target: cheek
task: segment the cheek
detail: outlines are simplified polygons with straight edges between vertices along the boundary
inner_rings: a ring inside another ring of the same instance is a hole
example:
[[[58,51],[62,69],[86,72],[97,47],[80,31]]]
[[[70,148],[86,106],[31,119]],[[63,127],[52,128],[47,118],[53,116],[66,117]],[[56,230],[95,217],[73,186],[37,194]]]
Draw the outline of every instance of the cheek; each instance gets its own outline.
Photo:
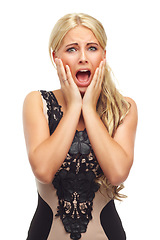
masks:
[[[63,64],[66,65],[68,65],[71,69],[74,65],[75,61],[73,58],[69,57],[63,57],[62,60]]]
[[[94,67],[97,68],[98,67],[100,63],[104,58],[102,55],[103,54],[100,54],[91,58],[93,59],[91,60]]]
[[[75,59],[71,58],[67,58],[65,61],[66,65],[68,65],[70,68],[71,72],[74,72],[75,67],[75,63],[76,63]]]
[[[67,58],[68,59],[64,58],[62,59],[61,59],[63,63],[65,69],[66,69],[66,65],[68,65],[70,69],[72,75],[74,78],[75,66],[75,61],[71,59]]]
[[[102,59],[96,59],[96,61],[94,61],[93,65],[94,71],[98,68]]]

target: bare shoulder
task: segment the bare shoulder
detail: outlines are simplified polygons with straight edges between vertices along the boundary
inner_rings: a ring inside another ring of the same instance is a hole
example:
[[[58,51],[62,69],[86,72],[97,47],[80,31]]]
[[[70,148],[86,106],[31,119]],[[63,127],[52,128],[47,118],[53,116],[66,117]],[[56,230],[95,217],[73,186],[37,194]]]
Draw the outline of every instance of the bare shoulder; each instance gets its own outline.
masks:
[[[33,91],[26,95],[23,106],[23,121],[24,133],[27,147],[28,153],[37,147],[39,143],[46,139],[49,135],[49,129],[47,120],[43,112],[43,103],[41,95],[42,94],[38,91]]]
[[[137,109],[137,104],[136,103],[132,98],[128,97],[124,97],[126,101],[128,101],[131,105],[131,107]]]
[[[24,100],[23,107],[23,118],[24,120],[31,119],[33,120],[37,114],[41,113],[43,109],[43,104],[40,92],[38,91],[33,91],[29,93],[28,93]]]
[[[126,151],[128,154],[133,153],[134,146],[134,142],[136,133],[138,118],[137,105],[133,99],[129,97],[125,97],[125,100],[129,102],[127,103],[130,103],[130,107],[129,111],[122,121],[122,124],[119,125],[116,131],[114,138]]]
[[[33,91],[29,93],[28,93],[25,98],[24,101],[24,106],[28,105],[29,104],[34,104],[35,102],[40,104],[42,107],[42,102],[41,98],[40,93],[39,91]]]
[[[127,126],[136,130],[138,119],[138,114],[137,105],[135,101],[131,98],[129,97],[125,97],[125,100],[130,104],[130,108],[129,111],[125,117],[123,121],[123,124],[120,125],[122,128],[126,126]]]

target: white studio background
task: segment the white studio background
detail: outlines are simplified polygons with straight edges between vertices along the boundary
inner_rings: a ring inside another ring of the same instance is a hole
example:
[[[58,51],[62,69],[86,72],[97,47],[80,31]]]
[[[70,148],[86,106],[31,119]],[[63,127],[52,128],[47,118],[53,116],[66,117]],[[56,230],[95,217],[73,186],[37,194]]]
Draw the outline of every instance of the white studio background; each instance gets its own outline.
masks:
[[[124,94],[133,98],[137,102],[139,117],[135,149],[135,161],[129,177],[125,183],[126,188],[123,192],[129,197],[121,203],[115,202],[129,240],[160,239],[159,226],[159,216],[160,212],[159,201],[159,185],[160,181],[159,174],[159,138],[160,130],[159,89],[160,75],[159,71],[160,41],[159,29],[160,29],[159,1],[125,0],[74,1],[32,0],[25,1],[21,0],[7,0],[0,3],[0,70],[1,92],[0,96],[1,106],[0,130],[1,136],[1,190],[0,211],[1,225],[0,238],[5,240],[14,239],[19,240],[26,239],[28,228],[37,204],[37,193],[33,175],[28,162],[23,133],[22,118],[22,109],[24,98],[30,91],[42,89],[51,90],[59,88],[59,84],[55,69],[51,65],[48,52],[48,42],[50,33],[57,20],[65,14],[73,12],[82,12],[87,13],[97,18],[103,23],[108,36],[107,59],[118,80],[118,86]]]

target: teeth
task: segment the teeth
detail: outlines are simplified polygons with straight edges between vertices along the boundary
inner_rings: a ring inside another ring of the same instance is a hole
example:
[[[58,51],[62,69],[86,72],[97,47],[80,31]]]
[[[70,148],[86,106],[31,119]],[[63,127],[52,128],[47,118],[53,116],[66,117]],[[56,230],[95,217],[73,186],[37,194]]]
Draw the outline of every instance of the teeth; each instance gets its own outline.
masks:
[[[88,70],[80,70],[80,72],[88,72]]]

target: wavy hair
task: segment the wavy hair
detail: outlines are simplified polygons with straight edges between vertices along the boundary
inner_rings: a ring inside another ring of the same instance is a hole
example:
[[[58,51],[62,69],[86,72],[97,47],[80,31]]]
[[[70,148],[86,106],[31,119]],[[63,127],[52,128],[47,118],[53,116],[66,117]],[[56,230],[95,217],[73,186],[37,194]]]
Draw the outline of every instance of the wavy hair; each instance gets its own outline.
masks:
[[[101,93],[99,99],[97,103],[97,111],[100,117],[107,129],[111,137],[114,137],[115,132],[118,127],[123,121],[123,120],[129,111],[130,105],[123,96],[117,89],[114,82],[114,76],[112,71],[108,64],[106,63],[104,78],[103,80]],[[107,42],[107,37],[104,29],[102,25],[98,20],[93,17],[86,14],[80,13],[74,13],[72,14],[68,14],[58,20],[51,33],[49,41],[49,52],[51,60],[54,66],[53,56],[52,53],[58,51],[64,38],[68,31],[80,25],[86,27],[91,30],[97,39],[102,48],[105,50]],[[105,185],[106,189],[108,193],[112,193],[113,198],[120,200],[125,196],[119,193],[120,190],[124,188],[123,183],[119,186],[112,186],[104,175],[97,180],[98,183]]]

